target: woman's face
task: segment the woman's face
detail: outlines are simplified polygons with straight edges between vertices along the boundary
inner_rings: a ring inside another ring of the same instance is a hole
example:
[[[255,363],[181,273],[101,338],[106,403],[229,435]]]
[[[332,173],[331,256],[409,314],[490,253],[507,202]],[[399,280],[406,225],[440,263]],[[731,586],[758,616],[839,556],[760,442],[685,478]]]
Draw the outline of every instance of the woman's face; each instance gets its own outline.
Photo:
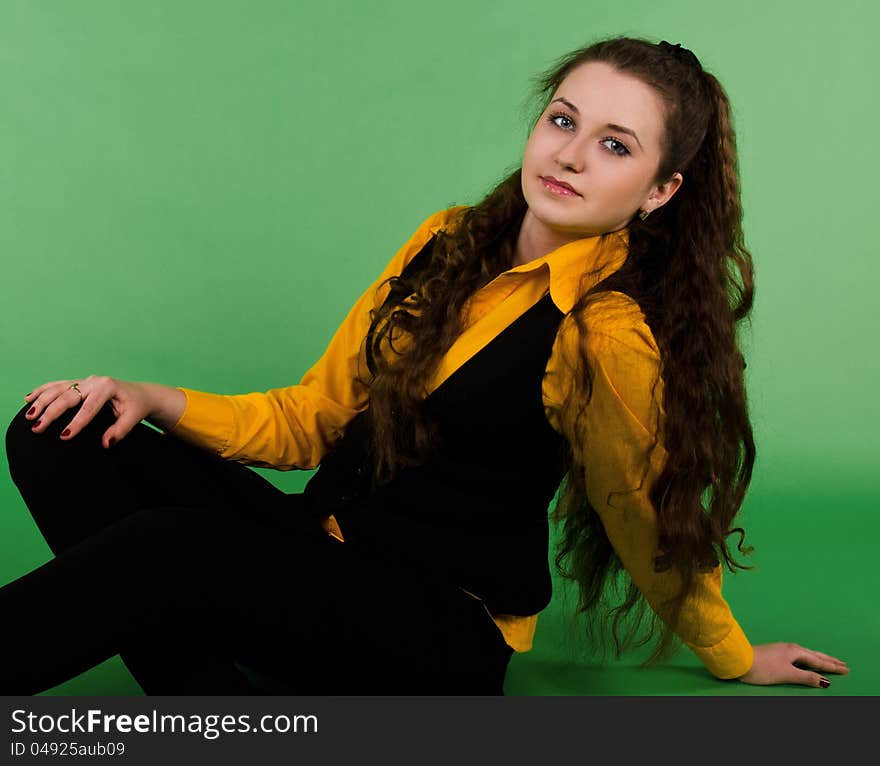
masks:
[[[659,97],[648,85],[601,62],[588,62],[571,71],[555,92],[547,108],[541,115],[526,144],[522,166],[522,188],[528,207],[524,226],[534,241],[552,241],[554,245],[625,228],[639,209],[652,211],[666,202],[680,185],[682,178],[678,173],[661,186],[653,183],[660,161],[660,143],[663,126],[663,107]],[[549,176],[569,184],[577,194],[565,196],[548,188],[542,179]]]

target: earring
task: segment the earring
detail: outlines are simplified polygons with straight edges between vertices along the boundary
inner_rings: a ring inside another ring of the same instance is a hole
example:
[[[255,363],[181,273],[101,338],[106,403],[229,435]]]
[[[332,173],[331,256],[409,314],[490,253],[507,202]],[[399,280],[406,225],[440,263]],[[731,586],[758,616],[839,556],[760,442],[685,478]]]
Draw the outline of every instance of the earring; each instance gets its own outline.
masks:
[[[650,213],[650,211],[641,210],[639,213],[639,216],[641,220],[645,220],[648,216]]]

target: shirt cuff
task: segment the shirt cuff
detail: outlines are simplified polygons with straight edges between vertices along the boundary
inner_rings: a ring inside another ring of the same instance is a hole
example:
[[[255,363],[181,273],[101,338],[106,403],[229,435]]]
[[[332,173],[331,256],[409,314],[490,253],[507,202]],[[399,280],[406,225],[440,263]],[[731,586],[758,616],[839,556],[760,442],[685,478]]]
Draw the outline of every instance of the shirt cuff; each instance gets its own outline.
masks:
[[[712,646],[704,647],[685,642],[710,672],[719,679],[731,679],[740,677],[749,671],[754,661],[754,649],[739,624],[735,622],[733,626],[725,638]]]
[[[228,448],[234,426],[234,408],[226,395],[204,392],[182,387],[177,388],[186,395],[186,404],[180,419],[166,432],[221,456]]]

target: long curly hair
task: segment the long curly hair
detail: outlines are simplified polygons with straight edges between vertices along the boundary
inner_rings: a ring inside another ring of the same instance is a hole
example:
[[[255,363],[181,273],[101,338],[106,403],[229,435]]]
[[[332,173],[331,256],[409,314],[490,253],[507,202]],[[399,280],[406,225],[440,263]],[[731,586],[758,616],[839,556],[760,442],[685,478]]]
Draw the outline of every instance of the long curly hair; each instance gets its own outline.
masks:
[[[743,548],[744,529],[730,527],[744,500],[756,455],[744,384],[745,360],[738,346],[737,325],[751,310],[754,290],[752,257],[744,245],[736,142],[727,95],[716,78],[666,47],[638,38],[607,38],[565,55],[535,81],[541,115],[569,71],[588,62],[604,62],[654,88],[665,107],[660,163],[654,183],[666,182],[677,170],[687,179],[675,195],[644,220],[635,215],[627,228],[629,251],[615,278],[622,291],[636,299],[660,351],[661,362],[654,388],[662,377],[662,411],[645,464],[643,482],[650,465],[650,452],[662,441],[667,460],[648,493],[656,511],[659,549],[654,571],[676,570],[681,588],[651,610],[619,559],[585,488],[583,429],[578,426],[591,396],[593,373],[587,347],[587,308],[608,290],[601,282],[582,292],[563,322],[576,322],[581,341],[573,378],[575,395],[564,424],[568,463],[550,518],[562,528],[555,559],[559,575],[578,584],[577,616],[585,618],[587,645],[604,649],[610,619],[617,657],[628,648],[645,644],[662,631],[653,653],[643,665],[652,665],[681,648],[674,635],[684,604],[696,589],[698,575],[717,567],[721,556],[730,570],[754,568],[735,562],[726,537],[739,532],[739,552],[749,555],[753,548]],[[527,208],[518,166],[477,204],[463,207],[436,236],[431,264],[414,282],[392,276],[388,302],[372,313],[366,352],[371,373],[369,419],[373,428],[374,483],[387,483],[401,468],[430,458],[434,431],[423,406],[427,381],[466,323],[468,298],[512,265],[519,230]],[[650,615],[646,635],[639,635],[646,615]],[[401,349],[394,342],[409,339]]]

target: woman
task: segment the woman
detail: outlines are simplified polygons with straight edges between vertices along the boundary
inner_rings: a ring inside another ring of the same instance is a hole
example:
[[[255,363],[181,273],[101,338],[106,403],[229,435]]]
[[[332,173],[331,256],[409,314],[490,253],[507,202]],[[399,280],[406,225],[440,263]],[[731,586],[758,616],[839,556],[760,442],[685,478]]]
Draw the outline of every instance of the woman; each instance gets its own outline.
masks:
[[[500,693],[510,654],[531,649],[538,614],[551,600],[547,507],[562,488],[551,518],[564,524],[556,562],[561,573],[577,582],[588,640],[610,614],[618,650],[632,644],[650,606],[649,638],[662,629],[651,663],[667,656],[679,639],[720,679],[827,686],[823,673],[847,673],[841,660],[787,642],[752,646],[721,596],[721,562],[738,567],[727,548],[732,522],[744,499],[755,456],[735,328],[751,309],[753,261],[743,245],[735,139],[724,89],[687,48],[617,37],[566,55],[540,82],[543,104],[519,167],[478,204],[444,209],[427,218],[357,302],[321,358],[296,386],[232,396],[96,376],[45,383],[30,393],[6,434],[11,474],[56,558],[0,590],[0,608],[17,631],[5,636],[2,656],[18,658],[0,683],[6,693],[34,693],[62,682],[118,652],[146,693],[255,693],[241,667],[268,670],[299,693]],[[302,494],[285,495],[244,465],[289,469],[320,467]],[[618,609],[600,611],[619,584],[628,589]],[[623,641],[618,634],[620,616],[635,616]]]

